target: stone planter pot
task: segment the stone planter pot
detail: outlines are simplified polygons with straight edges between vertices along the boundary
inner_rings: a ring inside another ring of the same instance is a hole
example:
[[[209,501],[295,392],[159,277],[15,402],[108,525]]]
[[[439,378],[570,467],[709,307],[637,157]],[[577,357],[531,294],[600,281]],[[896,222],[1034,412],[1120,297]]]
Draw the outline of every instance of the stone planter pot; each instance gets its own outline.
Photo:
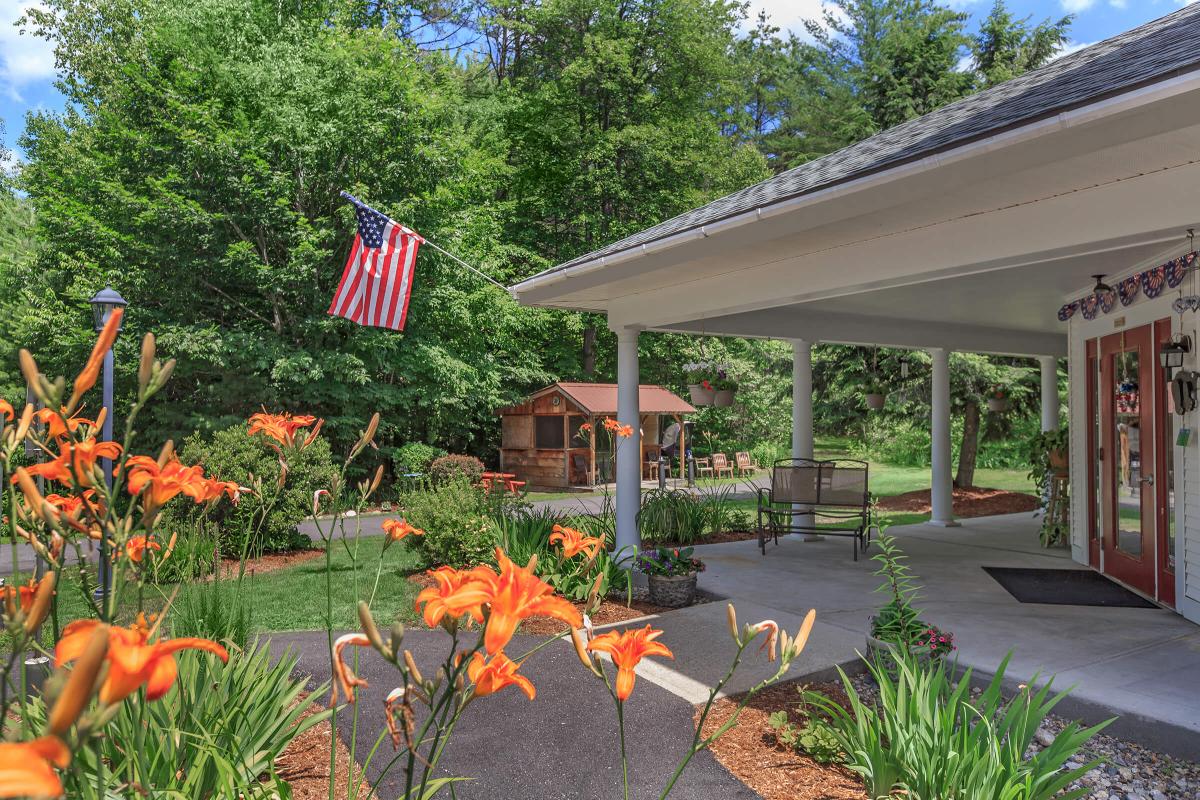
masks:
[[[1069,456],[1067,450],[1063,449],[1055,449],[1048,452],[1048,460],[1052,473],[1057,476],[1065,476],[1069,474]]]
[[[730,389],[724,390],[716,390],[714,396],[714,405],[717,407],[731,407],[733,404],[736,390]]]
[[[1007,398],[989,398],[987,401],[988,409],[993,412],[1005,412],[1008,408],[1008,402]]]
[[[692,384],[688,386],[691,404],[695,406],[710,406],[714,404],[715,400],[715,392],[711,389],[706,389],[702,384]]]
[[[691,604],[695,598],[697,582],[697,573],[692,573],[687,575],[675,576],[648,575],[649,600],[651,604],[673,608],[683,607]]]
[[[868,409],[878,411],[884,408],[886,400],[886,395],[877,393],[867,393],[864,398]]]

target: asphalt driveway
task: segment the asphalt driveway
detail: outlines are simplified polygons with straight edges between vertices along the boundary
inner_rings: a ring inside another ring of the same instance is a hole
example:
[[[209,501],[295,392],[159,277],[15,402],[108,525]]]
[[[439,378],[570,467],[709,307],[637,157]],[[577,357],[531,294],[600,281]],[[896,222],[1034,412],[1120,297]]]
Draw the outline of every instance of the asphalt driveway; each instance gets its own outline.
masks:
[[[568,642],[551,644],[529,658],[522,668],[538,690],[532,703],[515,686],[474,702],[465,714],[441,760],[439,775],[473,778],[456,786],[456,796],[465,799],[610,800],[621,797],[621,773],[615,712],[604,685],[582,668]],[[692,740],[692,705],[641,677],[626,708],[626,731],[630,755],[631,797],[647,800],[657,798]],[[361,649],[359,674],[371,684],[360,692],[358,760],[365,761],[379,731],[384,728],[383,699],[396,684],[396,670],[371,650]],[[670,796],[674,800],[748,800],[759,797],[723,769],[708,752],[698,753]],[[298,671],[324,679],[329,672],[326,638],[321,631],[272,635],[273,647],[277,653],[290,644],[299,654]],[[404,640],[422,670],[432,672],[448,645],[449,637],[441,631],[410,631]],[[388,774],[376,789],[380,797],[397,797],[403,790],[403,774],[398,770]],[[542,641],[539,637],[517,636],[506,650],[515,657]],[[367,773],[374,782],[393,751],[387,742]],[[341,726],[339,734],[349,744],[349,725]]]

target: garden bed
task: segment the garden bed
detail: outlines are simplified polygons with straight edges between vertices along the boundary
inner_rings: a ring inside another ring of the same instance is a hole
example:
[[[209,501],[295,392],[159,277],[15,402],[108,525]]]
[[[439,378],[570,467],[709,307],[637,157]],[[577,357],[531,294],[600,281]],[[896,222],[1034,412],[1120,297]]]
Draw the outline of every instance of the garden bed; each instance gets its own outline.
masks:
[[[955,487],[953,491],[953,512],[957,517],[964,518],[1030,512],[1037,510],[1039,506],[1038,498],[1026,493],[980,487]],[[879,499],[878,507],[881,511],[923,514],[932,512],[930,490],[924,489]]]
[[[330,725],[327,720],[310,728],[294,739],[275,761],[279,776],[287,781],[291,787],[293,800],[329,800]],[[349,785],[347,778],[347,767],[350,757],[348,748],[339,736],[336,743],[337,753],[336,798],[347,798]],[[357,800],[375,800],[366,782],[358,792]],[[302,718],[306,717],[321,710],[323,704],[319,701]],[[356,774],[361,773],[361,767],[356,765]],[[308,695],[303,694],[298,700],[302,699]]]
[[[704,535],[691,544],[684,544],[673,542],[647,542],[646,546],[673,548],[744,541],[753,539],[757,539],[758,534],[753,531],[722,531],[717,533]]]
[[[798,682],[790,681],[775,685],[759,693],[741,714],[738,724],[713,745],[712,751],[718,762],[765,800],[868,800],[861,781],[848,770],[836,764],[821,764],[791,748],[780,746],[768,721],[769,716],[776,711],[785,710],[791,723],[798,725],[804,724],[804,715],[799,712]],[[708,734],[727,721],[742,698],[732,695],[717,702],[707,720],[703,733]],[[820,684],[807,687],[844,703],[846,698],[838,684]]]
[[[257,575],[273,572],[320,558],[324,555],[324,550],[320,548],[305,548],[283,552],[264,554],[258,558],[246,560],[246,572]],[[218,571],[220,575],[225,576],[236,573],[240,563],[237,557],[226,557],[221,560],[220,567]]]

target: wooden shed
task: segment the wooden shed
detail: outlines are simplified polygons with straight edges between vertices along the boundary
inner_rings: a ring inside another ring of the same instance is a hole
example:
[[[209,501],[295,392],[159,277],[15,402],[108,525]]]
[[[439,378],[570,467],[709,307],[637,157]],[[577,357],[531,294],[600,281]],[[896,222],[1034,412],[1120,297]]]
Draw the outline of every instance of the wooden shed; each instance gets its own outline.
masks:
[[[593,485],[611,480],[613,466],[609,438],[595,433],[605,419],[617,416],[617,385],[613,384],[559,382],[534,393],[524,403],[496,410],[502,421],[501,470],[515,474],[530,487],[555,488]],[[658,459],[662,428],[673,420],[682,422],[682,416],[697,410],[677,395],[657,385],[640,385],[639,390],[639,408],[641,417],[643,477],[648,477],[648,463]]]

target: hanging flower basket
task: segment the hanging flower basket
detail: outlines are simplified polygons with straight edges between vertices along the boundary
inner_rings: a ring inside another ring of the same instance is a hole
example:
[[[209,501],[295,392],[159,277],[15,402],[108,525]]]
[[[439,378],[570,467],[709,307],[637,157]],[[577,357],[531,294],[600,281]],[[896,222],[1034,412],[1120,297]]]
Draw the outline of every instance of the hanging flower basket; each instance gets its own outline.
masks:
[[[868,409],[875,411],[880,411],[885,407],[886,399],[886,395],[881,393],[867,393],[864,398]]]
[[[714,405],[716,392],[707,380],[702,383],[688,385],[691,404],[698,407]]]
[[[1057,448],[1048,451],[1048,462],[1052,472],[1058,476],[1065,476],[1069,474],[1069,458],[1068,451],[1064,448]]]
[[[1005,412],[1008,408],[1008,402],[1007,390],[1002,386],[996,385],[990,390],[987,399],[988,410],[995,413]]]

